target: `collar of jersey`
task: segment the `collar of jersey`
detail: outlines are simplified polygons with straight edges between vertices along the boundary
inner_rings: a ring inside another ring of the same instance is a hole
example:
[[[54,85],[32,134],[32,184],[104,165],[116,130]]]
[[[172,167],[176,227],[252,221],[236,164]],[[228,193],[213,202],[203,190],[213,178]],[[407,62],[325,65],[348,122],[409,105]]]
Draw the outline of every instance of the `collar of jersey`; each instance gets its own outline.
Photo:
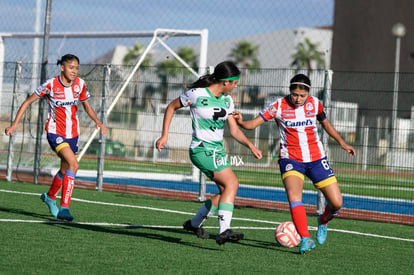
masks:
[[[207,86],[206,88],[205,88],[207,92],[211,95],[211,97],[218,99],[220,99],[223,95],[224,94],[219,95],[221,96],[219,97],[218,98],[213,95],[208,88]]]

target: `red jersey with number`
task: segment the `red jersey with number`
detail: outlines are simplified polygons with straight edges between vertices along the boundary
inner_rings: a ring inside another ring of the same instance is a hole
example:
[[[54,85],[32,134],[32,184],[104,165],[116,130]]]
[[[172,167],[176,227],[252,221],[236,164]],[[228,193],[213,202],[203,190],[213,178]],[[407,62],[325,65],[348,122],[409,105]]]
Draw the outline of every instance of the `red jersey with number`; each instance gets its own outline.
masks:
[[[267,106],[265,109],[260,112],[260,116],[266,121],[274,119],[277,124],[280,131],[280,145],[279,158],[287,158],[302,162],[312,162],[320,159],[326,156],[322,143],[318,134],[317,119],[317,115],[323,113],[323,106],[317,97],[308,96],[306,102],[301,106],[296,108],[290,101],[290,95],[285,97],[281,98]]]
[[[89,99],[90,95],[86,88],[84,80],[80,78],[76,77],[71,86],[66,86],[60,81],[60,76],[56,76],[40,86],[35,90],[35,94],[40,97],[47,97],[49,106],[47,123],[45,127],[47,133],[50,133],[60,135],[66,138],[73,138],[79,136],[79,122],[77,113],[79,102],[85,101]]]

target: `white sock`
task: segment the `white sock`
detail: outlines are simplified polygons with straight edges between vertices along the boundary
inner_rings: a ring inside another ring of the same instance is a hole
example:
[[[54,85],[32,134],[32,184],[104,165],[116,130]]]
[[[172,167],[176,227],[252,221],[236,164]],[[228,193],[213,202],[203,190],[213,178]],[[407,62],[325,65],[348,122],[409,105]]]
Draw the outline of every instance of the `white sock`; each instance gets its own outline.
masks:
[[[230,229],[232,217],[233,213],[234,205],[230,203],[219,203],[218,217],[219,223],[219,235],[228,229]]]

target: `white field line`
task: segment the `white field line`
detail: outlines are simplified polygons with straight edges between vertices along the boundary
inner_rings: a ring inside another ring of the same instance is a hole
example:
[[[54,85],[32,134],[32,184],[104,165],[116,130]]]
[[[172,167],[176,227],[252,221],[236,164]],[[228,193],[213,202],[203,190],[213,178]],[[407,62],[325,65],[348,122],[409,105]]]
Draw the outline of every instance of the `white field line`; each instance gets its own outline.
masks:
[[[134,228],[164,228],[175,229],[182,228],[182,226],[145,225],[135,224],[120,224],[100,222],[67,222],[63,221],[41,220],[31,220],[9,219],[0,219],[0,222],[30,223],[51,224],[75,224],[84,225],[107,226],[117,227]],[[194,213],[174,210],[134,205],[104,202],[86,200],[82,199],[72,198],[72,201],[95,204],[113,206],[133,208],[155,211],[179,214],[188,215],[194,215]],[[233,217],[233,220],[271,224],[275,225],[271,227],[259,227],[233,226],[234,229],[257,230],[275,230],[276,226],[282,222],[279,222],[254,219]],[[329,228],[328,231],[372,237],[395,240],[401,241],[414,242],[414,239],[401,238],[397,237],[379,235],[377,234],[365,233],[340,229]],[[39,196],[39,194],[35,193],[24,192],[0,189],[0,192],[26,195]],[[309,230],[316,231],[316,227],[309,226]],[[203,227],[208,228],[216,229],[219,227],[208,226]]]

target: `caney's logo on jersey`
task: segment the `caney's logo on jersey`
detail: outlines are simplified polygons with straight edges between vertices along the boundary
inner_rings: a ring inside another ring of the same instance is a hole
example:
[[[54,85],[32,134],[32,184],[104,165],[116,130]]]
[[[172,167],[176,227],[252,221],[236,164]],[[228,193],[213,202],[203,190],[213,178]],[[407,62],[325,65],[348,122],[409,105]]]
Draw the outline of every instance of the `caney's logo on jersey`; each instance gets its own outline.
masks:
[[[74,97],[77,98],[78,98],[81,91],[79,85],[75,85],[73,88],[74,93]]]
[[[285,170],[285,171],[289,171],[293,169],[293,165],[290,163],[286,165]]]
[[[77,100],[74,100],[70,101],[55,101],[55,105],[59,107],[69,106],[76,105],[77,105]]]
[[[286,127],[291,128],[307,126],[311,126],[313,125],[313,121],[310,119],[308,119],[304,121],[291,121],[287,120],[286,123]]]

